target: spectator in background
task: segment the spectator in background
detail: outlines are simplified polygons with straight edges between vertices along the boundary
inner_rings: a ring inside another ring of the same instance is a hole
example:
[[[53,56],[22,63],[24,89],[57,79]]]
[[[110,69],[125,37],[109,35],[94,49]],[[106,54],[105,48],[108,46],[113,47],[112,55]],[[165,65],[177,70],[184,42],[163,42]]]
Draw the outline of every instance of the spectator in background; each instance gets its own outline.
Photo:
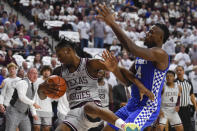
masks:
[[[191,63],[191,61],[189,56],[186,52],[185,54],[185,47],[186,46],[182,45],[180,47],[180,52],[176,54],[174,60],[175,60],[175,64],[179,65],[184,67],[184,69],[187,69],[187,65],[188,67]]]
[[[42,67],[43,65],[41,58],[41,56],[38,52],[35,56],[33,63],[33,67],[35,67],[39,72]]]
[[[34,35],[34,33],[35,27],[33,22],[32,22],[30,23],[29,24],[29,29],[27,31],[27,35],[31,37],[35,36]]]
[[[8,15],[6,11],[4,11],[1,19],[1,23],[4,25],[8,20]]]
[[[42,128],[42,131],[50,131],[50,129],[52,125],[52,118],[53,114],[52,109],[52,103],[51,105],[52,99],[47,97],[47,99],[41,100],[38,95],[37,92],[37,88],[34,90],[36,91],[34,99],[37,104],[41,106],[41,108],[40,109],[36,109],[36,113],[38,116],[38,120],[33,119],[35,120],[33,121],[34,127],[34,131],[40,131]],[[39,85],[45,81],[52,73],[52,68],[51,70],[50,66],[43,66],[40,72],[41,76],[36,82],[36,84]],[[39,86],[35,86],[37,87]]]
[[[118,64],[119,66],[124,68],[128,70],[130,69],[134,62],[132,62],[129,58],[128,54],[125,50],[125,52],[123,52],[123,56],[121,60],[120,60]]]
[[[57,59],[55,58],[51,58],[51,66],[52,70],[56,68],[58,66],[57,63]]]
[[[114,55],[117,56],[118,56],[119,53],[120,55],[121,49],[121,48],[118,44],[117,46],[118,40],[117,39],[113,39],[112,45],[110,47],[110,51],[114,51]]]
[[[67,22],[69,21],[65,19],[64,18],[64,23],[61,28],[61,30],[66,31],[73,31],[73,28],[71,24]]]
[[[81,49],[85,48],[83,47],[88,47],[89,34],[90,30],[90,25],[87,21],[87,17],[85,17],[87,16],[83,17],[83,21],[79,22],[78,27],[79,34],[81,46]]]
[[[17,27],[17,28],[21,25],[19,19],[18,21],[18,17],[15,15],[13,15],[13,23],[15,23]]]
[[[29,69],[28,67],[28,63],[25,61],[22,62],[22,67],[24,71],[25,76],[26,76]]]
[[[176,80],[177,84],[181,86],[182,88],[181,100],[180,105],[179,115],[181,119],[184,129],[184,131],[193,131],[193,126],[192,128],[191,121],[190,102],[191,101],[195,109],[195,111],[197,111],[197,107],[196,103],[195,96],[193,93],[193,87],[190,81],[189,81],[185,79],[184,78],[184,67],[182,66],[177,66],[176,69],[177,78]]]
[[[22,79],[26,77],[24,69],[21,67],[20,66],[17,72],[17,77],[21,78]]]
[[[49,51],[48,53],[49,47],[48,49],[47,45],[44,44],[44,40],[42,39],[40,39],[39,42],[38,46],[35,47],[35,52],[41,54],[41,56],[45,56],[49,55]]]
[[[127,88],[131,88],[129,87],[127,87],[122,84],[118,81],[118,84],[113,87],[113,101],[114,101],[113,105],[114,109],[113,111],[115,112],[121,108],[121,107],[125,106],[128,100],[129,94],[127,93],[129,93]]]
[[[18,49],[19,48],[23,46],[23,42],[24,40],[28,42],[28,40],[24,38],[24,34],[21,32],[20,34],[19,32],[19,37],[15,39],[15,41]]]
[[[13,53],[11,49],[8,49],[8,52],[5,57],[5,61],[3,63],[4,66],[6,66],[10,63],[12,62],[16,64],[17,64],[15,58],[13,57]]]
[[[104,43],[105,31],[105,23],[98,18],[96,18],[96,20],[92,22],[91,27],[92,35],[94,39],[94,48],[100,48],[98,47],[102,48],[104,47]]]
[[[24,59],[25,57],[25,60],[28,56],[33,54],[33,51],[31,46],[28,42],[27,40],[23,40],[23,46],[20,47],[19,50],[20,53],[19,54],[23,56]]]
[[[1,69],[0,76],[0,86],[2,82],[7,76],[7,68],[6,67],[2,67]],[[1,86],[0,88],[2,88]]]
[[[40,37],[38,29],[34,29],[34,32],[32,37],[31,35],[31,40],[35,41],[33,40],[38,41],[41,39],[41,35]]]
[[[194,43],[193,45],[193,49],[192,47],[189,53],[189,55],[191,59],[192,62],[193,60],[193,64],[196,65],[197,65],[197,43]],[[196,42],[197,42],[197,41],[196,40]]]

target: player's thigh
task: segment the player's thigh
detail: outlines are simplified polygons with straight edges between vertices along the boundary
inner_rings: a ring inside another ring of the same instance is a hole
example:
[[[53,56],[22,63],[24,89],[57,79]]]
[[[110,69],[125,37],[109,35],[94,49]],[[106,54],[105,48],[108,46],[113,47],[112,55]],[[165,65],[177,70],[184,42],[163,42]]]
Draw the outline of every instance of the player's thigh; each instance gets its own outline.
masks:
[[[61,123],[63,124],[61,124],[54,130],[57,131],[72,131],[70,127],[68,125]]]
[[[156,127],[160,130],[158,131],[163,131],[165,127],[165,125],[160,125],[162,124],[158,125],[158,127]]]
[[[180,125],[182,125],[181,119],[180,118],[177,112],[173,112],[168,115],[168,119],[170,123],[170,124],[172,127]]]

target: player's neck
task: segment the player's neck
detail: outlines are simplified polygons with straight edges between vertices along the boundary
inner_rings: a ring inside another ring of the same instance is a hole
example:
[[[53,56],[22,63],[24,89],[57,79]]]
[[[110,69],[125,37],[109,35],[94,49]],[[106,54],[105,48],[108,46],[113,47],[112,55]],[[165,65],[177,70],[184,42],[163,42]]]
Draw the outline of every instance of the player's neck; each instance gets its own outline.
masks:
[[[68,65],[67,64],[67,68],[68,68],[70,72],[74,72],[78,67],[80,63],[80,57],[76,56],[77,57],[74,57],[72,62]]]
[[[99,86],[103,86],[105,83],[103,78],[102,80],[98,81],[98,84]]]
[[[174,86],[174,82],[167,82],[167,86],[171,88],[175,87]]]

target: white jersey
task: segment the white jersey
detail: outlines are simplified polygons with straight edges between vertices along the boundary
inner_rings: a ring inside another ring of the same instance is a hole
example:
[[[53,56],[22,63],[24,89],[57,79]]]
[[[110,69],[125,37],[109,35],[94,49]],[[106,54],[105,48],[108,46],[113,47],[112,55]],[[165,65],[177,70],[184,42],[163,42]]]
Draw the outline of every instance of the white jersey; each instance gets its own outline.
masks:
[[[109,84],[105,81],[104,80],[104,85],[103,86],[99,86],[98,84],[98,88],[99,96],[101,100],[102,107],[108,107],[109,105]]]
[[[62,76],[66,81],[68,87],[66,92],[69,103],[70,108],[74,107],[78,105],[83,102],[89,101],[100,100],[98,93],[97,80],[97,78],[92,78],[88,73],[87,69],[86,64],[88,60],[87,58],[81,58],[80,61],[80,63],[77,69],[77,70],[72,73],[71,74],[67,68],[63,68],[62,71]]]
[[[3,81],[5,84],[1,91],[0,100],[0,104],[5,104],[3,105],[8,106],[10,105],[10,101],[12,98],[14,91],[15,90],[17,81],[21,80],[22,79],[18,77],[12,78],[9,77],[3,80]]]
[[[162,95],[162,109],[170,109],[175,107],[177,102],[179,90],[178,84],[176,83],[174,83],[174,88],[172,88],[168,87],[165,83],[164,90],[164,91]]]

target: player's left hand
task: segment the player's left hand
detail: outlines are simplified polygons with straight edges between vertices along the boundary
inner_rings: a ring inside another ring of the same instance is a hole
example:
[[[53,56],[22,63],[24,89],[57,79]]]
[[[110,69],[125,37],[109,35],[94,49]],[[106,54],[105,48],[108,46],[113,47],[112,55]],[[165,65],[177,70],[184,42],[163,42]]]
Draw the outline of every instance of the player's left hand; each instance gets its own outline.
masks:
[[[103,63],[109,71],[114,72],[118,67],[118,63],[116,59],[113,54],[108,51],[104,51],[102,55],[103,60],[104,59]]]
[[[179,106],[176,106],[175,109],[176,112],[178,112],[180,108]]]

